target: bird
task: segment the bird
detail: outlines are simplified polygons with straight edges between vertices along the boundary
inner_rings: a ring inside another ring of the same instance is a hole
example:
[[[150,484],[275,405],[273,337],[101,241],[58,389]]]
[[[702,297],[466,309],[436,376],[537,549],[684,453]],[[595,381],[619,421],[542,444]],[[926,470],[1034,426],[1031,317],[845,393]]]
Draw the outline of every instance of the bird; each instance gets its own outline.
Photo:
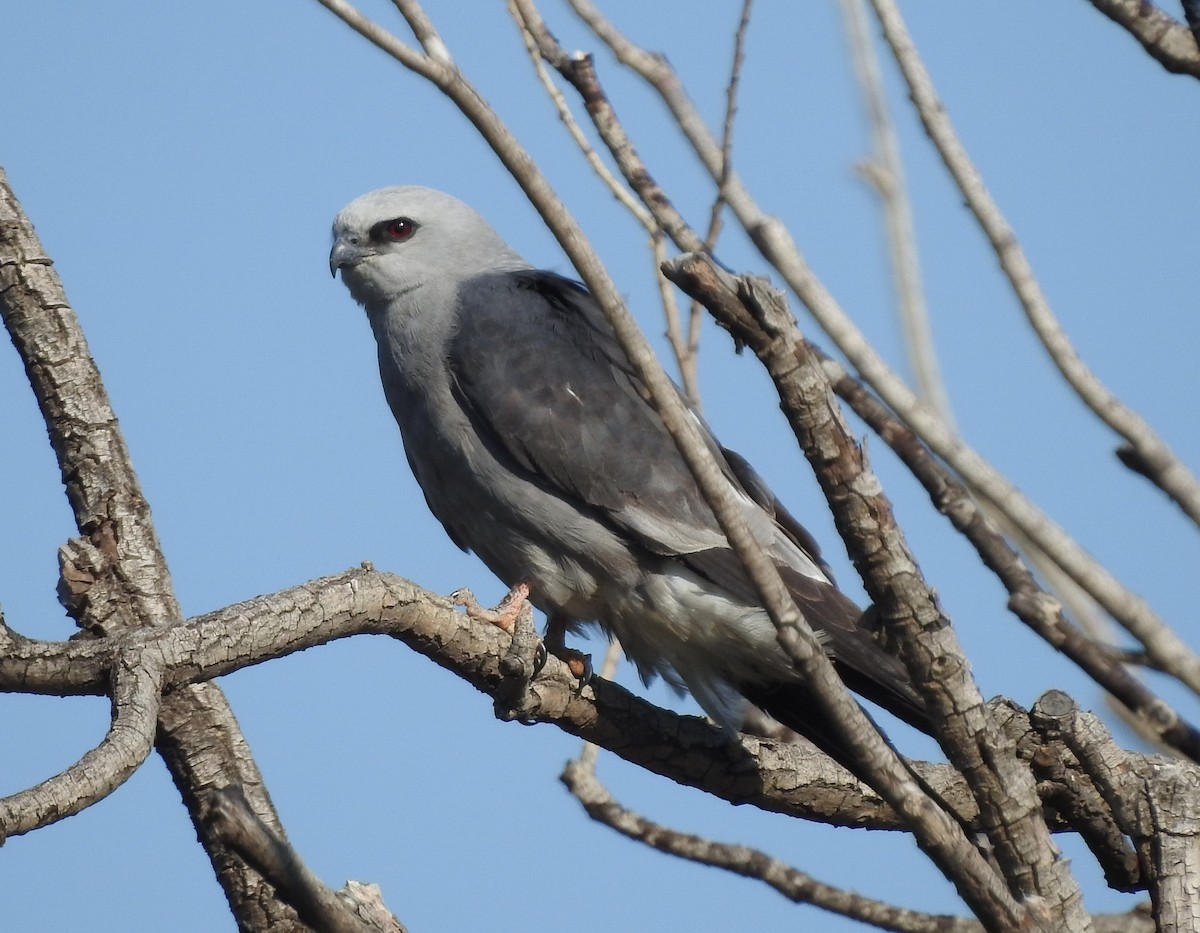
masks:
[[[381,188],[358,197],[335,216],[329,265],[367,315],[375,338],[384,395],[398,425],[409,465],[432,512],[456,546],[475,553],[506,586],[528,588],[528,598],[560,633],[593,624],[618,641],[646,683],[656,676],[691,694],[715,723],[736,732],[752,703],[861,776],[855,756],[779,645],[771,620],[598,304],[580,282],[530,265],[474,208],[444,192],[412,185]],[[706,444],[728,482],[742,517],[771,561],[847,687],[923,732],[931,733],[930,718],[903,665],[880,645],[863,610],[839,590],[816,542],[743,457],[722,446],[692,407]]]

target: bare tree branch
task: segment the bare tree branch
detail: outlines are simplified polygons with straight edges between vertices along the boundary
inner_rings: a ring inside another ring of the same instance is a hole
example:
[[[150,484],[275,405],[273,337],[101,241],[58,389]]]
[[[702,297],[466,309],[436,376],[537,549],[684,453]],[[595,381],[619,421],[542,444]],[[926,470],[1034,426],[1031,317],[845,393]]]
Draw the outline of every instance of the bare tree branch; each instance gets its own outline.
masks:
[[[710,210],[709,225],[704,239],[706,252],[712,254],[716,247],[722,227],[722,214],[725,204],[725,184],[732,170],[732,159],[734,123],[737,111],[737,98],[745,56],[745,43],[751,19],[752,0],[744,0],[734,38],[734,48],[729,78],[726,89],[726,103],[722,129],[721,147],[722,173]],[[687,345],[688,357],[693,373],[697,364],[697,354],[703,310],[701,303],[694,301],[690,302]]]
[[[1133,445],[1150,476],[1195,521],[1200,522],[1200,486],[1187,468],[1141,418],[1118,401],[1083,364],[1051,312],[1022,250],[961,144],[919,58],[893,0],[871,0],[905,78],[922,123],[992,246],[1031,324],[1060,371],[1090,409]],[[1200,693],[1200,657],[1157,618],[1141,610],[1136,599],[1127,603],[1132,612],[1114,612],[1108,579],[1096,578],[1104,585],[1099,591],[1075,574],[1059,548],[1049,548],[1021,522],[1015,521],[1019,529],[1098,601],[1145,646],[1154,663]],[[993,502],[1006,515],[1016,520],[1007,503],[993,498],[966,476],[967,482]]]
[[[597,130],[622,174],[646,207],[639,205],[633,213],[651,234],[657,270],[666,257],[663,236],[668,234],[675,243],[686,242],[691,250],[704,250],[703,242],[671,204],[667,196],[652,178],[626,133],[596,77],[592,57],[584,54],[569,57],[550,33],[536,8],[530,3],[516,3],[525,33],[536,43],[539,54],[577,90]],[[694,373],[689,374],[685,361],[697,358],[697,322],[694,315],[690,316],[687,337],[683,332],[673,291],[663,277],[655,275],[666,317],[668,338],[679,366],[684,390],[691,402],[699,408],[701,401]]]
[[[1079,710],[1068,695],[1053,690],[1041,698],[1037,705],[1043,731],[1056,730],[1111,808],[1116,821],[1133,840],[1152,899],[1159,931],[1195,929],[1200,921],[1200,890],[1194,882],[1200,867],[1200,766],[1172,759],[1139,760],[1117,747],[1099,718]]]
[[[47,256],[0,169],[0,312],[24,365],[54,447],[81,537],[67,546],[77,561],[64,560],[63,585],[69,611],[84,628],[101,634],[131,627],[168,625],[181,616],[145,497],[142,493],[110,403],[76,317]],[[218,775],[252,788],[252,803],[259,815],[277,827],[278,821],[260,774],[231,711],[217,686],[205,684],[172,695],[160,705],[156,747],[166,763],[238,921],[286,929],[294,918],[245,866],[208,835],[199,817],[205,795]]]
[[[922,400],[936,411],[947,425],[954,425],[951,407],[942,382],[924,300],[911,215],[898,146],[891,123],[878,64],[867,29],[865,0],[840,0],[851,53],[870,124],[874,151],[870,161],[860,165],[860,171],[880,196],[905,344]],[[1013,538],[1094,641],[1111,631],[1112,625],[1092,599],[998,509],[984,501],[983,507],[1006,534]],[[1109,702],[1116,713],[1148,742],[1162,741],[1159,733],[1132,709],[1146,709],[1114,702],[1110,693]],[[1125,444],[1117,448],[1118,457],[1137,470],[1137,452],[1133,445]],[[1124,671],[1119,680],[1128,680],[1133,676]]]
[[[1135,450],[1142,472],[1173,499],[1194,522],[1200,525],[1200,484],[1185,465],[1143,419],[1114,396],[1084,364],[1054,314],[1011,227],[988,192],[956,132],[911,39],[894,0],[871,0],[887,41],[905,79],[922,124],[996,254],[1002,268],[1033,329],[1062,375],[1086,405]]]
[[[252,812],[241,787],[227,787],[213,794],[207,816],[215,836],[236,851],[275,888],[280,897],[295,908],[301,920],[320,933],[406,933],[406,928],[385,909],[377,896],[368,901],[359,901],[353,888],[335,892],[328,888],[308,869],[291,844]]]
[[[869,159],[859,165],[860,172],[877,194],[882,210],[893,283],[905,346],[920,398],[940,415],[947,424],[953,424],[950,403],[942,380],[923,290],[912,215],[899,146],[891,121],[878,62],[867,30],[865,0],[839,0],[851,56],[869,126],[873,150]]]
[[[897,907],[854,892],[828,885],[751,847],[721,843],[661,826],[617,803],[595,774],[594,746],[589,744],[577,759],[568,763],[560,778],[593,819],[634,840],[677,857],[720,868],[766,883],[788,899],[820,908],[882,929],[913,933],[976,933],[986,928],[976,920],[944,915],[933,915]],[[1096,933],[1149,933],[1156,927],[1145,906],[1122,915],[1100,915],[1093,918]],[[1109,858],[1112,852],[1129,851],[1124,836],[1119,835],[1094,848],[1098,857]],[[1077,776],[1061,766],[1056,772],[1061,780],[1075,780]]]
[[[776,269],[861,376],[902,419],[979,494],[1001,510],[1121,624],[1144,643],[1155,660],[1195,691],[1200,692],[1200,657],[1175,636],[1145,601],[1118,582],[1111,573],[1030,501],[1007,478],[969,446],[938,417],[918,400],[904,382],[892,371],[811,270],[782,222],[762,211],[735,175],[730,177],[727,190],[730,207],[762,255]],[[632,44],[586,0],[570,0],[572,7],[622,61],[642,76],[659,94],[715,182],[721,175],[719,148],[667,61]],[[675,229],[664,223],[664,229],[674,237]],[[696,249],[679,242],[681,250]]]
[[[899,653],[933,712],[939,740],[970,785],[983,814],[982,827],[989,835],[1010,884],[1040,890],[1038,897],[1061,898],[1063,911],[1074,911],[1078,889],[1068,874],[1056,867],[1047,847],[1048,832],[1029,772],[1016,758],[1015,750],[988,714],[957,641],[900,537],[889,507],[837,413],[819,414],[820,397],[809,383],[810,355],[780,297],[753,280],[734,280],[704,257],[691,254],[664,270],[675,282],[733,325],[746,316],[756,325],[740,333],[777,382],[785,408],[831,502],[842,535],[861,567],[860,572],[886,627],[899,634]],[[858,519],[844,522],[847,511]]]
[[[682,329],[675,291],[657,273],[658,267],[666,258],[663,232],[652,215],[609,170],[589,142],[572,114],[564,97],[550,78],[539,52],[539,38],[545,44],[548,31],[534,8],[522,10],[513,0],[508,0],[509,11],[517,25],[537,75],[565,127],[593,171],[618,200],[646,230],[649,240],[655,280],[664,312],[667,336],[679,370],[681,387],[691,403],[699,408],[701,404],[698,380],[697,356],[698,326],[693,314],[689,324],[689,334],[685,336]],[[526,14],[534,17],[529,23],[525,19]]]
[[[910,933],[980,933],[985,928],[977,921],[944,915],[935,916],[894,906],[857,893],[826,884],[801,871],[750,847],[720,843],[698,836],[673,830],[644,818],[618,803],[598,779],[593,768],[581,758],[568,763],[559,779],[582,805],[591,818],[635,841],[683,859],[718,868],[765,883],[793,902],[811,904],[838,915],[852,918],[881,929]]]
[[[1121,26],[1140,43],[1147,52],[1170,72],[1200,77],[1200,49],[1190,30],[1178,23],[1154,4],[1145,0],[1089,0],[1095,8]]]
[[[1042,588],[963,484],[939,463],[913,433],[835,361],[826,358],[823,365],[835,391],[897,454],[930,495],[931,502],[975,548],[985,566],[992,570],[1010,594],[1009,608],[1038,635],[1077,664],[1157,738],[1196,761],[1200,761],[1200,732],[1127,670],[1119,653],[1080,630],[1063,614],[1061,605]]]
[[[726,103],[721,135],[721,175],[710,211],[709,225],[705,238],[706,252],[713,253],[721,230],[721,213],[725,204],[725,187],[732,170],[732,154],[734,122],[737,111],[737,95],[744,61],[746,36],[750,22],[752,0],[743,0],[741,13],[734,37],[734,50],[729,79],[726,88]]]
[[[238,604],[167,627],[139,629],[96,642],[42,642],[18,638],[0,666],[0,692],[33,691],[63,695],[106,695],[109,669],[123,658],[155,657],[162,666],[161,687],[174,693],[190,684],[352,635],[377,634],[394,637],[492,698],[506,697],[509,677],[502,664],[510,652],[511,635],[456,609],[453,602],[392,575],[362,567]],[[582,689],[564,663],[552,658],[528,687],[527,705],[519,711],[526,721],[550,723],[650,771],[730,801],[802,818],[864,828],[896,829],[902,826],[895,813],[847,772],[815,749],[743,736],[739,745],[721,730],[697,718],[679,716],[649,704],[616,685],[595,677]],[[974,808],[958,776],[950,766],[913,764],[922,778],[966,820],[974,819]]]
[[[164,671],[161,659],[152,651],[131,651],[123,654],[113,669],[111,681],[113,719],[105,738],[71,767],[25,791],[0,799],[0,842],[8,835],[17,835],[77,813],[109,794],[126,781],[148,756],[153,746],[161,696]]]

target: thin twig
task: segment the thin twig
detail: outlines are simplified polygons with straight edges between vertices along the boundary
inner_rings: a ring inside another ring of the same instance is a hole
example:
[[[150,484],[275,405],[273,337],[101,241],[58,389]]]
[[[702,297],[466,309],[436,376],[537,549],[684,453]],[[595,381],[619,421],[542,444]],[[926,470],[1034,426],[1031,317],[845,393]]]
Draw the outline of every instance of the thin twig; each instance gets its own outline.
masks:
[[[861,174],[878,197],[882,210],[893,283],[904,341],[919,397],[939,414],[948,425],[954,424],[950,403],[941,375],[924,295],[913,220],[898,140],[893,127],[878,61],[867,28],[865,0],[841,0],[840,5],[852,60],[869,126],[873,150],[869,159],[859,166]]]
[[[725,96],[725,109],[722,127],[721,148],[722,171],[710,211],[709,225],[704,239],[705,249],[709,254],[714,253],[722,227],[722,213],[726,202],[725,187],[732,170],[732,160],[734,123],[737,112],[738,91],[745,58],[745,44],[751,17],[752,0],[743,0],[739,22],[735,32],[733,56]],[[694,299],[690,304],[687,342],[688,362],[694,378],[698,360],[698,347],[703,317],[703,306]]]
[[[1144,644],[1154,663],[1200,694],[1200,656],[1178,638],[1143,599],[1124,586],[1101,564],[1025,496],[1018,488],[915,397],[904,381],[895,374],[812,271],[783,224],[758,206],[735,174],[729,179],[728,200],[739,221],[766,260],[773,265],[859,374],[906,423],[981,496],[1006,513],[1014,524],[1094,598],[1117,622]],[[571,6],[621,61],[641,75],[659,94],[714,180],[720,177],[719,147],[666,60],[633,44],[586,0],[570,0]],[[688,231],[679,229],[665,212],[659,222],[682,250],[695,251]],[[650,210],[657,212],[657,202],[644,200]],[[642,194],[631,178],[631,187]]]
[[[910,933],[982,933],[984,927],[978,921],[945,915],[932,915],[899,907],[818,881],[810,875],[750,847],[721,843],[695,835],[673,830],[645,818],[617,802],[595,774],[594,767],[582,757],[566,765],[560,779],[593,819],[633,840],[665,853],[763,882],[793,902],[810,904],[834,914],[851,918],[880,929]]]
[[[726,103],[722,127],[721,146],[721,174],[711,209],[708,229],[705,238],[706,251],[712,253],[715,249],[721,228],[721,214],[726,202],[725,188],[732,171],[732,153],[734,122],[737,111],[737,96],[745,53],[745,41],[750,21],[752,0],[744,0],[734,39],[734,50],[729,79],[726,88]]]
[[[687,399],[699,411],[701,407],[700,386],[696,362],[697,324],[695,317],[690,320],[688,336],[684,336],[683,327],[679,322],[679,306],[674,289],[658,273],[659,267],[666,259],[666,238],[653,214],[618,181],[588,142],[564,98],[546,72],[542,60],[550,61],[559,73],[569,77],[576,66],[556,42],[533,4],[509,0],[509,11],[515,20],[538,77],[568,131],[590,166],[625,208],[633,215],[646,231],[650,244],[650,257],[654,262],[654,282],[659,291],[659,297],[666,322],[666,335],[679,370],[679,382]]]
[[[1161,489],[1196,523],[1200,525],[1200,482],[1148,424],[1107,389],[1097,376],[1085,365],[1053,313],[1028,260],[1008,222],[986,188],[979,173],[958,136],[909,35],[895,0],[871,0],[884,34],[909,89],[918,116],[970,210],[990,242],[1000,264],[1033,329],[1061,374],[1088,407],[1132,447],[1142,472]]]
[[[525,11],[513,0],[508,0],[507,7],[518,27],[522,40],[540,83],[554,105],[560,120],[594,172],[622,205],[627,209],[651,236],[658,230],[652,215],[626,188],[610,171],[589,141],[573,115],[565,98],[551,79],[543,63],[535,30],[541,32],[545,27],[540,18],[528,23],[524,18]]]
[[[508,0],[508,9],[518,28],[538,78],[571,137],[597,176],[646,231],[649,239],[654,278],[664,312],[666,334],[678,367],[682,390],[698,411],[701,406],[696,355],[698,322],[693,319],[689,326],[689,335],[685,337],[681,326],[676,294],[658,273],[658,268],[666,258],[664,233],[653,216],[610,171],[588,140],[571,111],[563,95],[554,84],[545,68],[538,46],[547,44],[548,30],[535,9],[523,9],[513,0]]]

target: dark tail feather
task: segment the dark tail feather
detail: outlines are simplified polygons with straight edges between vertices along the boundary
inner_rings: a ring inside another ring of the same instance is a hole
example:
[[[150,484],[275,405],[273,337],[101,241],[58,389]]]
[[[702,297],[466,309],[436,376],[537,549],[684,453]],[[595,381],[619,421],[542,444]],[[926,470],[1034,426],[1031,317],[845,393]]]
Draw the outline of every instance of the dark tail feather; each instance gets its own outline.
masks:
[[[802,683],[738,685],[737,689],[745,698],[781,723],[807,739],[861,780],[866,781],[863,768],[859,765],[854,750],[841,738],[835,725],[823,712],[815,696]],[[928,721],[922,710],[911,725],[930,733]]]
[[[839,731],[829,717],[825,715],[815,697],[802,683],[790,683],[781,685],[753,685],[737,688],[745,698],[786,726],[805,738],[844,767],[863,783],[871,784],[852,747],[839,737]],[[880,729],[880,734],[901,760],[917,785],[961,827],[968,839],[974,839],[977,830],[960,814],[911,765],[899,752],[886,734]],[[914,692],[912,704],[889,702],[886,708],[907,723],[929,735],[933,734],[927,713]],[[882,686],[876,681],[871,682],[872,690],[863,689],[846,670],[839,670],[847,686],[866,697],[879,702],[874,694],[883,689],[893,701],[899,694]],[[878,730],[878,725],[867,711],[863,711]]]
[[[934,734],[924,702],[909,682],[907,672],[897,659],[886,653],[867,636],[861,635],[853,640],[845,639],[832,660],[836,670],[848,689],[883,708],[911,726],[930,736]],[[785,725],[803,736],[860,778],[861,774],[854,764],[854,754],[839,737],[837,728],[821,711],[821,704],[801,680],[787,683],[738,685],[737,689],[744,697]]]

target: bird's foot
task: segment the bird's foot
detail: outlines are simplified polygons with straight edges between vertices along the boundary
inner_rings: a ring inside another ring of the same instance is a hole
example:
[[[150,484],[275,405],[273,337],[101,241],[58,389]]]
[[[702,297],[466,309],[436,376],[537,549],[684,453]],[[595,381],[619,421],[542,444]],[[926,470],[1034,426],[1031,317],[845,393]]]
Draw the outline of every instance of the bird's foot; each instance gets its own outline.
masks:
[[[494,709],[497,717],[506,721],[533,722],[541,702],[531,687],[544,662],[544,648],[533,623],[532,608],[528,601],[521,599],[512,626],[512,639],[508,649],[499,661],[499,671],[502,677],[494,695]]]
[[[528,607],[529,585],[524,582],[520,582],[511,589],[494,609],[488,609],[479,604],[469,588],[461,588],[450,594],[450,598],[456,605],[460,605],[471,618],[490,623],[511,634],[514,630],[518,616]]]
[[[593,679],[594,673],[591,655],[569,647],[563,646],[557,649],[546,649],[551,653],[566,664],[571,673],[579,682],[580,689]]]
[[[594,674],[591,655],[565,645],[567,622],[559,616],[553,615],[548,619],[543,645],[543,650],[553,655],[564,663],[578,682],[578,689],[582,690],[592,678]],[[543,656],[539,669],[546,662]]]

